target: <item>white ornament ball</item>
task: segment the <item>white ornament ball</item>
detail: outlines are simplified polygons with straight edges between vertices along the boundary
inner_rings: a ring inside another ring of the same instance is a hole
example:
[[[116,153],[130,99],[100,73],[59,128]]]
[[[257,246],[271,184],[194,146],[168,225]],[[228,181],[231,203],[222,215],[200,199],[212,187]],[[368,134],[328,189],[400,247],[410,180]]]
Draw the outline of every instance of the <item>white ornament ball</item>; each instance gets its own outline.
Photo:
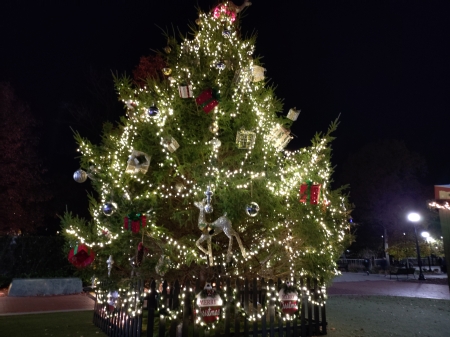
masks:
[[[82,183],[86,181],[88,176],[86,172],[84,170],[80,169],[76,171],[75,171],[73,175],[74,180],[79,183]]]
[[[251,217],[255,217],[258,213],[260,209],[258,204],[254,202],[249,203],[251,204],[246,205],[245,209],[248,216],[249,215]]]

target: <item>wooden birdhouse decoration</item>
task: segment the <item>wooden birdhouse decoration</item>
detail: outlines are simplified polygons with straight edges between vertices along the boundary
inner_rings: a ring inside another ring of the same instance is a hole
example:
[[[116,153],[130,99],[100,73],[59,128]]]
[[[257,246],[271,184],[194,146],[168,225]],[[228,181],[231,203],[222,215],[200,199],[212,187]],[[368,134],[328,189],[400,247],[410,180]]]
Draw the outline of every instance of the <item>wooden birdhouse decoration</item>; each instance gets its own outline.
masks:
[[[242,129],[237,132],[236,141],[237,147],[240,149],[249,149],[253,148],[255,143],[256,137],[256,133],[251,131],[248,131],[244,129]]]
[[[278,151],[282,151],[293,138],[290,134],[290,130],[287,129],[280,125],[276,125],[272,130],[269,135],[269,139]]]
[[[295,107],[290,109],[287,115],[287,118],[293,121],[296,121],[301,111],[302,110],[296,110],[296,108]]]

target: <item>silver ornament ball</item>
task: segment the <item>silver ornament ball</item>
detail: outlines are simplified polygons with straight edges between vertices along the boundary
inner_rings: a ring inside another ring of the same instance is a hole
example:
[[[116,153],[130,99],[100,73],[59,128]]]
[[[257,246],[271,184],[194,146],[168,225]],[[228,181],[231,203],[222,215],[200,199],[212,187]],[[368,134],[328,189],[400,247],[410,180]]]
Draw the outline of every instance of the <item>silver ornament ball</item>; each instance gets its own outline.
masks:
[[[86,181],[88,176],[86,172],[84,170],[80,169],[76,171],[75,171],[73,175],[74,180],[79,183],[82,183]]]
[[[258,213],[260,209],[258,204],[254,202],[249,203],[251,204],[246,205],[245,209],[248,216],[249,215],[251,217],[255,217]]]
[[[102,211],[104,215],[109,216],[110,216],[115,212],[116,208],[116,204],[112,202],[106,202],[102,207]]]
[[[210,214],[213,212],[213,208],[211,204],[206,204],[204,208],[205,213]]]

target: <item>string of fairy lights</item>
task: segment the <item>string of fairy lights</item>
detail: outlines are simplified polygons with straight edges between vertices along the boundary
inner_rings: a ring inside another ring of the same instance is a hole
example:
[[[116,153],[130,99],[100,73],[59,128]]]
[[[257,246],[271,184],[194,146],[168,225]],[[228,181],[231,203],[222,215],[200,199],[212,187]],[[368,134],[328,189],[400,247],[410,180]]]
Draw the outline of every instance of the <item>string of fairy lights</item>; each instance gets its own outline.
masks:
[[[223,50],[230,51],[230,56],[236,60],[236,66],[240,71],[235,79],[238,84],[232,94],[233,112],[227,112],[218,105],[211,113],[215,131],[211,133],[211,140],[206,143],[212,149],[204,163],[206,169],[204,174],[214,192],[230,188],[230,180],[240,181],[232,188],[249,190],[253,180],[266,178],[266,170],[275,161],[277,169],[273,174],[277,179],[265,180],[265,189],[285,200],[286,213],[294,206],[292,200],[298,197],[298,184],[314,177],[322,183],[322,203],[330,215],[326,216],[322,211],[316,209],[305,212],[302,218],[273,222],[278,218],[284,218],[286,214],[273,214],[271,221],[275,225],[270,231],[275,234],[281,228],[288,233],[305,221],[313,221],[323,232],[327,240],[343,241],[347,224],[345,220],[345,200],[342,196],[337,203],[332,197],[326,183],[330,178],[333,169],[329,163],[321,163],[329,141],[325,136],[310,147],[292,151],[276,151],[269,134],[277,125],[273,112],[272,96],[268,95],[262,100],[253,99],[258,91],[264,87],[264,82],[251,82],[251,71],[255,64],[252,57],[254,46],[252,41],[241,39],[233,28],[232,18],[225,16],[219,21],[207,12],[199,15],[200,28],[194,39],[182,41],[177,57],[188,55],[194,60],[200,59],[202,53],[209,55],[211,69],[217,69],[217,64],[223,62]],[[202,78],[194,75],[189,67],[174,64],[175,69],[169,81],[169,87],[155,85],[152,89],[146,87],[130,89],[122,83],[118,88],[122,99],[128,107],[127,112],[128,121],[122,128],[120,136],[109,135],[108,144],[112,145],[109,151],[98,156],[99,149],[86,141],[79,144],[79,150],[100,173],[107,169],[107,175],[98,175],[96,183],[101,186],[100,201],[92,213],[98,239],[88,237],[79,227],[71,226],[65,230],[78,241],[92,247],[103,247],[118,239],[125,232],[111,233],[105,238],[104,233],[110,231],[102,215],[102,204],[120,196],[131,201],[144,201],[153,198],[168,199],[175,196],[183,198],[202,198],[206,187],[183,174],[175,157],[167,148],[165,125],[177,122],[172,103],[175,99],[179,83],[187,81],[195,92],[202,88]],[[235,118],[248,111],[249,106],[255,118],[255,132],[262,151],[263,170],[255,173],[250,162],[254,152],[252,147],[246,150],[238,168],[229,169],[220,165],[221,150],[218,130],[224,117]],[[176,177],[183,182],[178,185],[155,185],[148,176],[125,173],[124,160],[132,151],[141,122],[154,125],[164,159],[157,165],[162,169],[167,166],[174,170]],[[277,247],[284,247],[288,252],[290,278],[309,273],[305,270],[294,268],[297,259],[309,255],[324,255],[333,251],[332,245],[325,241],[318,247],[300,250],[293,247],[302,247],[300,239],[265,237],[260,233],[256,233],[254,242],[245,259],[236,252],[233,257],[238,266],[249,262],[252,257],[260,255],[267,256]],[[198,260],[202,258],[192,240],[192,246],[178,242],[160,228],[152,217],[148,223],[149,236],[163,241],[179,251],[179,259],[173,266],[178,268],[193,256]],[[130,179],[144,187],[142,194],[131,195],[126,186]],[[158,97],[157,101],[159,113],[157,117],[150,117],[146,112],[148,106],[155,103],[153,97]],[[219,94],[226,84],[225,79],[218,75],[216,83]],[[238,231],[244,232],[252,219],[239,223]],[[193,139],[184,139],[185,146],[195,146],[198,141]],[[216,262],[225,265],[225,253],[218,256]],[[218,35],[224,34],[224,26],[228,32],[225,39],[217,39]],[[185,136],[182,126],[178,125],[176,129],[181,135]],[[326,267],[318,265],[319,270],[325,271]],[[267,265],[275,264],[267,260]],[[273,258],[281,260],[280,255]]]

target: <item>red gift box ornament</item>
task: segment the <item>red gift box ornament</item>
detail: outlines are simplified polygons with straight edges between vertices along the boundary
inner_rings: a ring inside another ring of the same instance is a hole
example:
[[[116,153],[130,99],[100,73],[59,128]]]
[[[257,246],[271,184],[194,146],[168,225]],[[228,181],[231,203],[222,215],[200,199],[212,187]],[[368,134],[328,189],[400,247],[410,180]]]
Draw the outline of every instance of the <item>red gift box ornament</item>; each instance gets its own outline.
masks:
[[[81,268],[85,267],[89,265],[94,261],[95,257],[95,252],[84,244],[80,244],[78,245],[77,245],[69,251],[68,257],[68,261],[76,267]]]
[[[308,183],[302,183],[300,187],[300,202],[305,203],[306,203],[308,199],[311,205],[317,205],[320,197],[320,194],[321,184],[314,184],[310,181],[306,182]]]
[[[205,90],[196,98],[196,103],[202,108],[205,113],[208,113],[216,107],[219,103],[219,96],[217,91],[212,89],[213,88],[209,88]]]
[[[140,229],[146,226],[146,216],[140,213],[131,213],[124,217],[124,229],[131,231],[134,233],[139,233]]]

